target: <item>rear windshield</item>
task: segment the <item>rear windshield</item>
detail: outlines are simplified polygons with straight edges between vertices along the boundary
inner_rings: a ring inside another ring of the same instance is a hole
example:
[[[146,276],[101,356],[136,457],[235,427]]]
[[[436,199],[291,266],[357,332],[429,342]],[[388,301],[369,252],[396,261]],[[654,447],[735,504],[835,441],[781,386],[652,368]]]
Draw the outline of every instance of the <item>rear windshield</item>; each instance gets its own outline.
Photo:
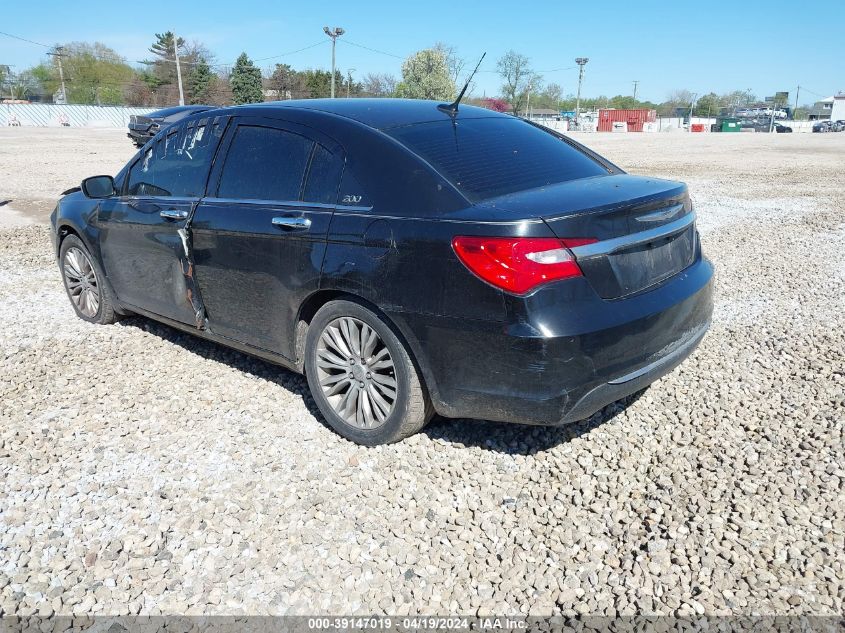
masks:
[[[554,135],[515,117],[497,117],[493,118],[459,119],[453,124],[451,120],[421,123],[384,130],[390,135],[426,160],[471,201],[478,201],[522,190],[609,173],[604,166],[580,150]]]

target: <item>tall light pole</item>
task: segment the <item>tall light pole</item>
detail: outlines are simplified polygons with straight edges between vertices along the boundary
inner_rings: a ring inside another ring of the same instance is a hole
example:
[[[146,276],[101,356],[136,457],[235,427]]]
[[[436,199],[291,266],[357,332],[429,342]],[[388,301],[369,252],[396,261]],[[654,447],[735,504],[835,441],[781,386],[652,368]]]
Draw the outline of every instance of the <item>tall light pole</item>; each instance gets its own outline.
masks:
[[[640,80],[634,80],[632,81],[633,85],[633,100],[636,101],[637,96],[637,92],[639,81]]]
[[[178,38],[175,32],[173,32],[173,38],[175,61],[177,74],[177,78],[179,94],[179,105],[184,107],[184,97],[180,64],[178,53]]]
[[[335,55],[336,39],[345,32],[343,28],[337,27],[331,30],[328,26],[324,26],[324,32],[332,39],[332,59],[331,92],[331,99],[335,98]]]
[[[63,74],[62,59],[65,55],[63,53],[63,46],[56,46],[54,51],[46,54],[53,56],[57,59],[61,83],[62,101],[63,104],[67,104],[67,98],[64,78]]]
[[[579,77],[577,94],[576,103],[576,107],[575,118],[576,124],[579,124],[580,108],[580,99],[581,89],[584,73],[584,66],[588,63],[589,59],[584,57],[580,57],[575,59],[576,64],[578,64],[579,68]]]

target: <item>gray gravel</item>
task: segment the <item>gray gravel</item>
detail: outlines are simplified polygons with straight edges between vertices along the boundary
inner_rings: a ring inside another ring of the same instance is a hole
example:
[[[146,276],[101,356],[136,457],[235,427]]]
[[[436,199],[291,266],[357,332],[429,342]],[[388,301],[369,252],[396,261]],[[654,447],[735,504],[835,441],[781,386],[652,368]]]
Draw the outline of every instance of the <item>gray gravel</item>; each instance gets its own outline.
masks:
[[[138,317],[105,328],[75,319],[53,261],[47,228],[41,225],[0,230],[0,607],[2,613],[213,614],[374,613],[650,613],[707,614],[842,613],[845,596],[845,223],[842,216],[845,139],[782,135],[604,136],[582,139],[633,171],[685,178],[692,184],[706,250],[718,267],[718,302],[712,331],[688,362],[643,393],[570,428],[546,429],[468,421],[437,420],[422,433],[397,445],[365,449],[342,440],[320,423],[302,377]],[[126,154],[125,139],[98,134],[98,141]],[[45,158],[54,174],[63,156]]]

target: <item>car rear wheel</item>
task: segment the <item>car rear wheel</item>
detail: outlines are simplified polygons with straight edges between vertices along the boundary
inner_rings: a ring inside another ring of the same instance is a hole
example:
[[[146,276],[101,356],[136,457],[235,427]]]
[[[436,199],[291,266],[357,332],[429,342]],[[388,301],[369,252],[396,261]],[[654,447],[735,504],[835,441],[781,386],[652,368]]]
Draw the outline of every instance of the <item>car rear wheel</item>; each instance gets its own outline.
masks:
[[[114,301],[102,270],[80,239],[74,235],[69,235],[62,242],[60,250],[60,266],[66,291],[77,316],[89,322],[103,324],[113,323],[119,319],[114,309]]]
[[[306,375],[313,398],[328,424],[341,435],[359,444],[374,445],[396,442],[422,429],[432,415],[431,406],[415,367],[405,347],[390,327],[372,311],[354,301],[336,300],[328,303],[319,310],[311,321],[306,340]]]

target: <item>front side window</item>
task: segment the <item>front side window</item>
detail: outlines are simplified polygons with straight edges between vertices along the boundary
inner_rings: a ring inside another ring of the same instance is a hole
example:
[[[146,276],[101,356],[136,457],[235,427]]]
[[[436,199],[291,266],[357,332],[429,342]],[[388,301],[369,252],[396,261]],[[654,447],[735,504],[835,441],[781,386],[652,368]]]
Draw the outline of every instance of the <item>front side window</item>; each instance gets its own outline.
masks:
[[[315,143],[301,135],[270,127],[243,125],[238,127],[227,154],[216,196],[223,198],[255,200],[300,201],[305,174]]]
[[[414,124],[384,130],[428,162],[471,201],[478,201],[514,192],[592,176],[608,174],[608,170],[591,157],[559,137],[515,117],[491,117],[487,118],[447,120]]]
[[[156,141],[146,149],[143,155],[131,168],[128,177],[127,194],[133,196],[155,196],[198,197],[203,195],[208,173],[223,127],[222,122],[200,119],[191,121],[169,129]]]

